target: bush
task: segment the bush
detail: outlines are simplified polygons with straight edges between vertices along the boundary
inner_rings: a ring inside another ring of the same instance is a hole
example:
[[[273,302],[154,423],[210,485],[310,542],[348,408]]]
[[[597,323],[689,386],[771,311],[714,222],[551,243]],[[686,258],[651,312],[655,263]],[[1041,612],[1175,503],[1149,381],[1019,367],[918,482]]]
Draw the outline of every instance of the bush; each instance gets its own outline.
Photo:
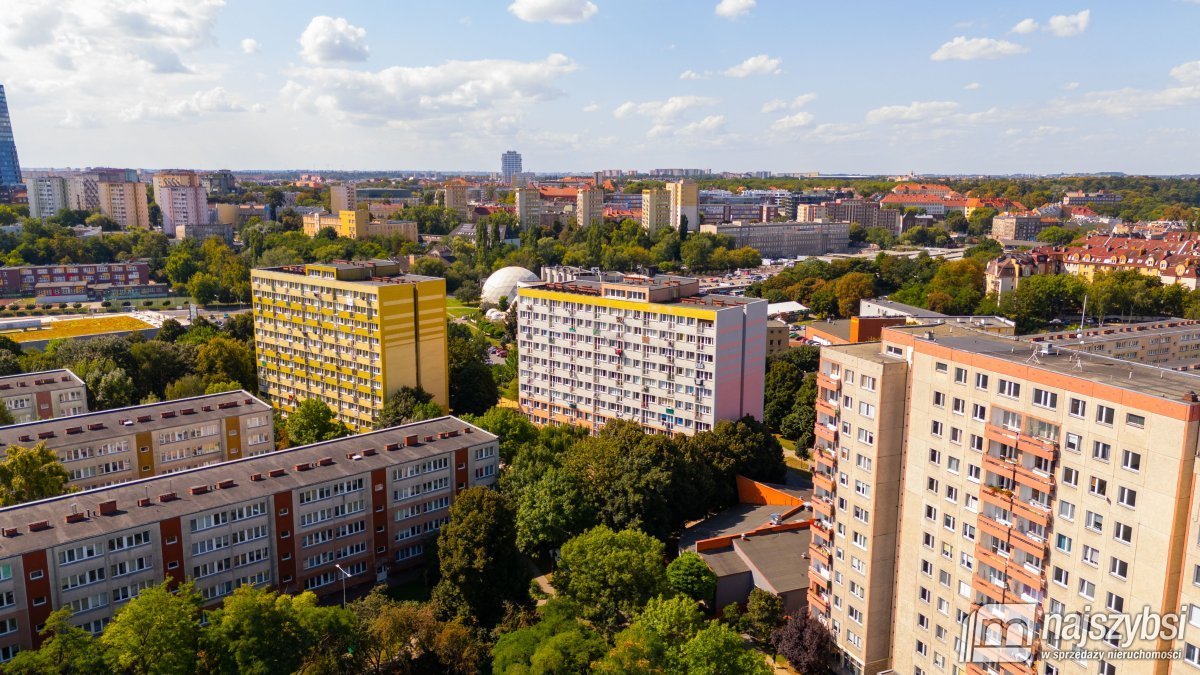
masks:
[[[109,301],[105,300],[100,303],[101,307],[107,308],[111,306],[113,304]]]
[[[122,307],[128,307],[132,305],[133,304],[129,301],[123,301],[121,304]]]
[[[169,307],[173,304],[171,300],[163,300],[162,305],[164,307]]]
[[[33,316],[42,316],[45,312],[41,310],[33,310],[29,313]]]
[[[78,309],[82,308],[82,303],[78,302],[74,302],[72,306],[73,308]]]
[[[37,306],[36,302],[32,302],[34,303],[28,303],[25,305],[25,309],[30,310],[34,310]]]
[[[26,316],[26,311],[22,310],[17,310],[19,311],[15,311],[15,315],[18,316]]]
[[[67,309],[69,305],[65,302],[60,302],[58,306],[59,306],[60,309]]]
[[[143,302],[143,306],[148,307],[152,306],[153,302],[152,300],[146,300]]]

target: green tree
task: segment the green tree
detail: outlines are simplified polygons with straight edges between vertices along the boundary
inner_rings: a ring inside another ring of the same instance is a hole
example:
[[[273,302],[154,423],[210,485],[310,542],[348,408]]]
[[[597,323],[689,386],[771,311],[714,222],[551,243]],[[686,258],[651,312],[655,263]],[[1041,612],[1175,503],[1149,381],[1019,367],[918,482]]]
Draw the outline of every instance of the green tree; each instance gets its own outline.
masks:
[[[692,551],[686,551],[670,563],[666,569],[667,581],[671,589],[695,600],[707,603],[711,606],[714,598],[717,582],[716,576],[701,556]]]
[[[836,297],[838,314],[843,317],[857,316],[860,299],[867,299],[875,297],[874,280],[871,275],[859,272],[851,272],[834,281],[832,290]]]
[[[433,590],[433,598],[443,613],[491,627],[503,617],[507,603],[518,603],[527,596],[529,576],[528,569],[517,547],[513,512],[504,495],[484,487],[475,487],[458,494],[450,508],[450,521],[440,529],[437,546],[440,580]]]
[[[173,342],[186,333],[186,329],[175,319],[169,318],[164,320],[155,338],[160,341]]]
[[[0,405],[0,427],[11,425],[15,423],[15,419],[9,410],[6,405]]]
[[[521,448],[536,441],[539,437],[538,430],[525,415],[514,409],[495,406],[478,416],[470,416],[464,419],[499,437],[499,453],[502,461],[506,464],[511,464]]]
[[[760,645],[768,644],[772,634],[784,621],[784,608],[782,599],[777,595],[756,587],[750,592],[747,604],[745,617],[749,633]]]
[[[1071,243],[1076,237],[1076,233],[1060,226],[1051,226],[1038,233],[1036,237],[1037,241],[1057,246],[1065,246]]]
[[[521,550],[531,554],[544,553],[556,548],[595,523],[595,513],[585,494],[585,486],[576,475],[557,467],[551,467],[535,483],[519,493],[516,515],[517,545]]]
[[[207,387],[203,377],[192,375],[186,375],[168,384],[164,390],[164,400],[173,400],[203,395],[206,391]]]
[[[576,602],[582,616],[610,633],[627,623],[648,601],[666,589],[666,578],[663,562],[663,544],[656,539],[636,530],[614,531],[605,526],[598,526],[572,539],[561,547],[559,570],[554,575],[555,588],[562,596]]]
[[[481,415],[499,402],[499,392],[488,361],[487,340],[481,333],[474,333],[465,325],[450,322],[448,333],[448,350],[451,411],[456,414],[467,413]]]
[[[796,396],[795,404],[791,412],[784,418],[780,428],[781,434],[786,438],[795,441],[798,452],[805,452],[812,447],[814,439],[814,426],[816,422],[815,402],[817,393],[816,373],[807,373]]]
[[[132,379],[123,368],[118,367],[104,372],[93,370],[85,380],[88,386],[88,393],[92,395],[94,407],[97,411],[130,406],[137,400],[136,387]]]
[[[714,622],[699,632],[682,647],[682,659],[683,671],[691,675],[723,675],[727,673],[738,673],[742,675],[767,675],[771,672],[760,653],[746,649],[740,636],[726,625]],[[812,675],[807,671],[802,671],[807,675]]]
[[[31,447],[12,446],[8,448],[4,457],[0,462],[0,506],[10,506],[61,495],[71,491],[68,485],[68,473],[57,455],[47,447],[43,441]]]
[[[432,395],[417,387],[401,387],[386,398],[384,405],[377,417],[374,424],[374,429],[385,429],[407,423],[431,418],[443,414],[440,408],[432,400]],[[429,411],[435,414],[429,415]]]
[[[736,421],[725,420],[717,423],[709,433],[697,434],[682,441],[687,447],[690,461],[703,463],[711,471],[713,491],[706,502],[708,506],[727,506],[737,503],[736,476],[741,475],[754,480],[772,483],[782,483],[786,475],[786,466],[783,459],[782,447],[767,427],[753,418],[748,416]]]
[[[286,417],[286,428],[288,437],[293,444],[299,446],[335,439],[348,435],[350,432],[346,425],[336,418],[332,410],[323,402],[317,399],[306,399],[292,412]]]
[[[257,391],[257,370],[252,349],[246,343],[223,336],[218,336],[209,340],[198,349],[196,357],[196,372],[212,382],[236,381],[247,391]]]
[[[187,283],[187,291],[195,300],[198,304],[206,306],[217,300],[222,291],[221,279],[206,272],[196,272]]]
[[[0,350],[0,376],[5,376],[18,374],[22,372],[20,361],[17,355],[9,351],[4,350]]]
[[[40,634],[44,640],[37,650],[22,650],[14,658],[4,665],[4,672],[13,675],[102,675],[108,672],[99,642],[88,632],[70,623],[71,611],[65,607],[51,613],[45,622],[45,626]]]
[[[196,672],[200,642],[201,598],[190,582],[173,589],[164,582],[144,589],[121,609],[99,638],[104,647],[107,661],[114,671],[139,675],[167,675]]]
[[[534,673],[571,675],[587,673],[591,663],[607,651],[607,643],[603,637],[576,617],[576,608],[569,602],[555,598],[538,609],[540,620],[532,626],[501,634],[492,651],[492,672],[496,675],[530,675]]]

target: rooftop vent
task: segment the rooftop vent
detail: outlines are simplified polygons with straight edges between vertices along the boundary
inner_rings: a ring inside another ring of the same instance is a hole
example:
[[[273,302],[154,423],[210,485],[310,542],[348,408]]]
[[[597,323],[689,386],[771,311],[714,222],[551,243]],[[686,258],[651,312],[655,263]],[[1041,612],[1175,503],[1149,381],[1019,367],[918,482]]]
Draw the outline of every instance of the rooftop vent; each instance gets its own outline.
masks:
[[[199,495],[207,493],[211,490],[210,486],[204,485],[194,486],[190,488],[190,494],[195,495]]]
[[[31,532],[37,532],[52,528],[48,520],[39,521],[28,523],[28,530]]]
[[[98,504],[98,509],[101,516],[108,516],[116,514],[118,509],[116,500],[106,500]]]
[[[249,479],[253,482],[259,482],[265,480],[264,474],[260,473],[252,473]]]
[[[158,498],[159,502],[164,503],[170,502],[179,498],[175,492],[168,492],[159,495]]]
[[[236,481],[233,479],[227,479],[217,482],[217,489],[228,489],[232,488],[236,486]]]
[[[282,468],[276,468],[278,469],[273,469],[268,472],[268,476],[274,478],[284,476],[286,473],[286,469]]]
[[[152,501],[149,497],[144,497],[137,500],[137,505],[140,507],[147,507],[151,505]]]

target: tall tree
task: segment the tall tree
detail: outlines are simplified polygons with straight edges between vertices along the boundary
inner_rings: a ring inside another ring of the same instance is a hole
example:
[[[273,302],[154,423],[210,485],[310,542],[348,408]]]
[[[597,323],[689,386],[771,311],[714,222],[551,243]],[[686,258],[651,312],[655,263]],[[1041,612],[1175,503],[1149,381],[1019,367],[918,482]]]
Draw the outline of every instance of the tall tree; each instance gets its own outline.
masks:
[[[374,425],[374,429],[384,429],[411,422],[437,417],[444,413],[438,405],[432,402],[432,395],[417,387],[402,387],[389,395],[386,400],[383,407],[377,416]]]
[[[746,649],[740,636],[726,625],[714,622],[699,632],[683,646],[682,671],[692,675],[722,675],[726,673],[738,673],[744,675],[768,675],[771,671],[760,653]],[[801,670],[806,675],[814,675],[809,671]]]
[[[448,336],[450,395],[450,409],[455,414],[467,413],[481,415],[499,402],[499,391],[492,374],[488,359],[486,339],[479,333],[474,333],[467,326],[450,322]]]
[[[9,506],[61,495],[70,491],[68,484],[68,473],[57,455],[46,447],[45,442],[40,442],[31,448],[13,446],[7,449],[5,458],[0,461],[0,505]]]
[[[437,544],[440,578],[432,597],[444,614],[476,622],[483,626],[494,626],[504,615],[506,604],[519,602],[528,597],[528,568],[517,547],[513,512],[504,495],[484,487],[475,487],[458,494],[450,510],[450,521],[441,527]]]
[[[195,672],[198,665],[201,609],[201,599],[190,582],[171,590],[165,582],[144,589],[118,612],[100,638],[105,650],[107,662],[114,671],[139,675],[169,675]]]
[[[648,601],[666,588],[666,578],[663,562],[663,544],[656,539],[636,530],[614,531],[604,526],[598,526],[568,541],[561,549],[560,566],[553,579],[557,591],[578,605],[581,615],[611,633],[629,621]]]
[[[294,445],[305,445],[339,438],[349,434],[349,430],[344,423],[337,419],[326,403],[316,399],[306,399],[286,419],[287,435]]]
[[[41,632],[44,641],[37,650],[22,650],[14,658],[4,665],[4,672],[14,675],[102,675],[111,671],[105,664],[100,644],[89,632],[73,625],[70,621],[71,611],[65,607],[50,613]]]
[[[784,626],[776,630],[771,638],[776,652],[784,657],[794,669],[806,675],[833,675],[838,672],[838,648],[832,635],[828,629],[807,612],[803,612],[796,616],[791,617]]]
[[[667,567],[666,572],[668,584],[672,590],[698,601],[704,602],[712,608],[717,582],[716,576],[701,556],[692,551],[686,551],[670,563]]]
[[[784,608],[782,599],[777,595],[756,587],[750,592],[747,604],[745,618],[751,636],[760,644],[769,644],[772,633],[784,622]]]
[[[585,486],[576,475],[557,467],[553,467],[546,471],[537,482],[520,492],[516,514],[517,543],[521,550],[531,554],[544,553],[556,548],[594,524],[595,520],[594,510],[585,495]]]

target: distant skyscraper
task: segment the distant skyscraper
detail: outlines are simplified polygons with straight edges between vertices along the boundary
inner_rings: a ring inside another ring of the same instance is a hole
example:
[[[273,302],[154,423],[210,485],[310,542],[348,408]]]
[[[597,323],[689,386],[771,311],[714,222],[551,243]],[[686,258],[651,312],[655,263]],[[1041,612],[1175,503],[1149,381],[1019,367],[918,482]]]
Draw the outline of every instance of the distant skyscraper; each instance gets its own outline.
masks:
[[[502,166],[502,177],[504,182],[511,182],[513,175],[522,173],[522,155],[514,150],[509,150],[502,154],[501,160]]]
[[[20,168],[9,114],[4,86],[0,84],[0,187],[16,185],[22,183]],[[519,171],[520,159],[518,154],[517,161]]]

